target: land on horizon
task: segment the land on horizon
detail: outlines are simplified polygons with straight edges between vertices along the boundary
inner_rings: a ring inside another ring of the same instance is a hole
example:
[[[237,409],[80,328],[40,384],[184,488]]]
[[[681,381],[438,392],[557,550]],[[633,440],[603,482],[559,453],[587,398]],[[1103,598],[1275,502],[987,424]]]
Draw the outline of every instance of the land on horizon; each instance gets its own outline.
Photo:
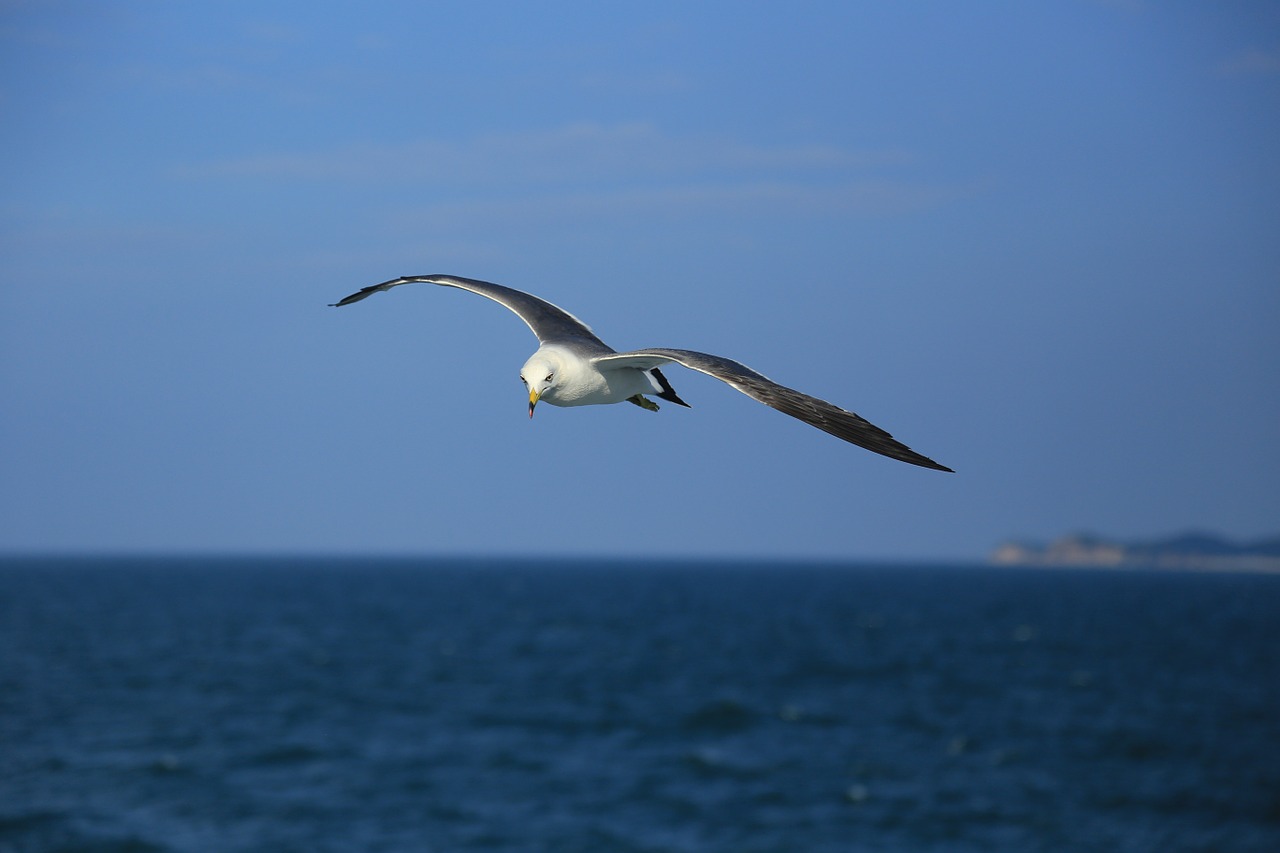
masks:
[[[1257,571],[1280,572],[1280,535],[1249,542],[1237,542],[1213,533],[1187,532],[1156,540],[1128,541],[1087,533],[1065,535],[1047,544],[1006,541],[991,552],[987,562],[997,565],[1140,568],[1226,571]]]

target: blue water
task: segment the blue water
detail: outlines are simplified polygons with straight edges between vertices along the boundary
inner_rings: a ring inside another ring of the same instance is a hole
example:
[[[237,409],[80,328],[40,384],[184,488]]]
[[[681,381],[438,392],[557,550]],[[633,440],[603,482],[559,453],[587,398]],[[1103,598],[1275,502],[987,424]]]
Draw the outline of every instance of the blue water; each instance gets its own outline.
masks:
[[[1133,574],[950,567],[292,560],[9,560],[0,561],[0,851],[804,851],[1280,851],[1280,576]]]

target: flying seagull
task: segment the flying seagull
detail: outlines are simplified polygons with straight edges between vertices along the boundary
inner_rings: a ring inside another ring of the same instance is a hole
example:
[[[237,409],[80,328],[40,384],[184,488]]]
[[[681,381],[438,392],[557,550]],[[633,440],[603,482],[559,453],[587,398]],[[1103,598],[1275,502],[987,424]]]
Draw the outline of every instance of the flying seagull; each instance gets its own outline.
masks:
[[[673,362],[716,378],[756,400],[844,440],[894,459],[935,470],[952,471],[893,439],[891,435],[856,414],[774,382],[741,363],[722,357],[684,349],[648,348],[619,353],[602,342],[589,327],[568,312],[531,294],[493,283],[450,275],[405,276],[360,289],[330,307],[342,307],[403,284],[428,283],[462,289],[492,299],[517,314],[537,336],[540,346],[521,368],[520,376],[529,392],[529,417],[540,400],[561,407],[628,402],[654,412],[659,408],[647,395],[688,407],[658,368]]]

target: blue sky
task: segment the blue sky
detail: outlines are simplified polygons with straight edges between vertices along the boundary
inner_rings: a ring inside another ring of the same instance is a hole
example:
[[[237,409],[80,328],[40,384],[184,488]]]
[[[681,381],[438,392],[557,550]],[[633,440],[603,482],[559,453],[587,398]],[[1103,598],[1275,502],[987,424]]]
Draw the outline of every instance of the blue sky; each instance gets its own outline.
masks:
[[[0,551],[159,551],[978,558],[1005,537],[1048,538],[1077,529],[1142,539],[1196,527],[1251,539],[1280,529],[1280,7],[1273,3],[1075,2],[1039,3],[427,3],[0,3],[0,287]],[[516,372],[536,343],[516,317],[473,295],[427,286],[400,289],[339,311],[325,305],[361,286],[403,274],[454,273],[530,290],[574,311],[616,349],[670,345],[722,354],[859,413],[958,473],[934,473],[872,455],[774,412],[708,378],[673,367],[667,376],[692,407],[541,409],[531,423]]]

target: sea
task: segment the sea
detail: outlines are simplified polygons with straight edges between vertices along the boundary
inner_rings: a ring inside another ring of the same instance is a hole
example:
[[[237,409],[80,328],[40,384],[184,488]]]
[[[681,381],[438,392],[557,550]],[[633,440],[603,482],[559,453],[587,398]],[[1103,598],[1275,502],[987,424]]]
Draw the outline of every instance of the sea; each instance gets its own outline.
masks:
[[[100,558],[0,558],[0,852],[29,851],[465,851],[823,853],[869,851],[1280,851],[1280,575],[751,561],[126,557]]]

